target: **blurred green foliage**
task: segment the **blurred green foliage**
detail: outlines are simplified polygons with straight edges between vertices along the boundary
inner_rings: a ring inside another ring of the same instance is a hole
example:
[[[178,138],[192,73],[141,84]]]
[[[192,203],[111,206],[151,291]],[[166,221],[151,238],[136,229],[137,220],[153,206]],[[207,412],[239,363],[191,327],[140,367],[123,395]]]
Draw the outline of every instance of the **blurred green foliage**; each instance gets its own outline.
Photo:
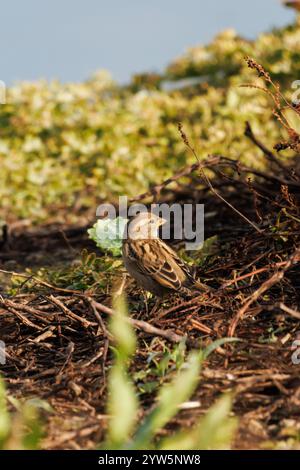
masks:
[[[210,153],[221,153],[257,166],[263,165],[260,151],[252,146],[243,135],[245,120],[250,120],[254,131],[263,136],[272,144],[279,140],[280,130],[272,115],[268,96],[253,89],[239,88],[243,84],[255,81],[253,73],[245,66],[244,55],[251,55],[269,71],[274,79],[282,84],[287,97],[292,93],[291,84],[300,75],[300,27],[296,24],[261,35],[254,42],[241,38],[232,30],[222,32],[207,46],[194,47],[167,67],[166,72],[160,75],[146,74],[134,77],[130,85],[121,87],[114,83],[106,72],[99,72],[84,83],[24,82],[17,84],[7,91],[7,104],[0,106],[0,197],[1,201],[0,216],[7,221],[20,217],[39,221],[52,217],[75,222],[81,208],[94,207],[103,200],[114,200],[119,193],[133,196],[146,190],[149,185],[167,178],[180,167],[193,161],[193,156],[188,154],[177,130],[177,122],[181,121],[201,158]],[[179,86],[177,80],[198,77],[198,84]]]
[[[80,257],[75,259],[72,263],[61,262],[59,265],[55,264],[50,267],[42,267],[38,269],[27,268],[25,272],[28,277],[25,281],[23,276],[16,273],[11,277],[11,281],[7,292],[11,295],[15,295],[21,292],[35,292],[43,287],[37,282],[40,280],[60,288],[97,293],[102,293],[117,275],[121,275],[120,269],[123,264],[121,260],[108,255],[97,257],[96,253],[91,253],[84,249],[81,253]]]
[[[48,403],[43,400],[37,399],[33,399],[25,401],[20,401],[16,399],[7,392],[2,378],[0,376],[0,450],[23,450],[36,449],[40,447],[40,442],[43,435],[40,417],[40,409],[49,412],[53,411]],[[12,412],[8,411],[8,402],[16,410]]]
[[[236,419],[229,417],[232,401],[230,395],[223,395],[203,418],[199,419],[191,429],[178,431],[167,438],[157,439],[158,432],[178,413],[180,406],[190,398],[197,386],[203,362],[216,348],[227,342],[237,341],[235,338],[228,338],[220,339],[212,343],[205,349],[190,353],[185,362],[180,362],[179,370],[173,373],[170,381],[161,385],[158,390],[156,402],[139,425],[138,422],[141,413],[135,388],[128,372],[129,365],[136,348],[136,340],[134,331],[128,320],[126,304],[123,296],[118,296],[114,302],[114,314],[112,318],[110,330],[114,337],[116,344],[114,348],[115,360],[110,372],[109,377],[108,413],[110,417],[106,442],[102,445],[102,449],[155,449],[218,449],[230,447],[237,424]]]

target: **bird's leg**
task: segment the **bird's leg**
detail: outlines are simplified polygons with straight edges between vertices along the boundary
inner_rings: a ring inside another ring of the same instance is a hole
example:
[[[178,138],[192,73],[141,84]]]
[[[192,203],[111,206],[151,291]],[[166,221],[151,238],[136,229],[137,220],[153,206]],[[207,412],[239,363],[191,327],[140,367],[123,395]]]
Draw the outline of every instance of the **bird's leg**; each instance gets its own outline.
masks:
[[[142,292],[142,294],[144,302],[146,309],[146,314],[148,317],[149,313],[149,300],[151,300],[153,296],[151,293],[143,289]],[[152,310],[151,311],[152,313]]]
[[[149,312],[148,303],[148,295],[147,291],[143,290],[142,289],[142,294],[145,307],[146,312],[146,316],[148,316]]]

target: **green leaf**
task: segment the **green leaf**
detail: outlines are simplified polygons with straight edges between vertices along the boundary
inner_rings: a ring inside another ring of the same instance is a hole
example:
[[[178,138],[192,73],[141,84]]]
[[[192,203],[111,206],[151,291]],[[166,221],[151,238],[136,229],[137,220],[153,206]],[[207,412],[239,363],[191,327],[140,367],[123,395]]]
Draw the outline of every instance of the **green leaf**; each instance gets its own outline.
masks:
[[[3,444],[6,438],[9,434],[11,426],[11,422],[9,414],[7,409],[6,396],[6,391],[3,379],[0,376],[0,449]]]
[[[149,413],[137,432],[129,448],[138,449],[143,449],[148,448],[153,437],[178,411],[178,406],[188,399],[193,392],[198,381],[201,365],[200,353],[192,352],[187,361],[177,374],[176,374],[171,383],[164,385],[161,389],[158,396],[158,402],[153,411]]]
[[[133,384],[130,381],[127,376],[124,362],[118,361],[112,368],[110,372],[109,381],[108,412],[110,416],[108,435],[110,448],[120,448],[129,438],[134,428],[137,416],[138,402]]]
[[[108,251],[117,257],[122,255],[122,238],[128,219],[118,217],[114,219],[100,219],[87,231],[90,238],[95,242],[98,247],[104,251]]]
[[[23,435],[22,440],[22,444],[24,449],[29,450],[34,450],[39,448],[40,441],[42,437],[43,433],[42,428],[39,417],[39,413],[38,409],[40,406],[40,404],[36,406],[35,404],[26,402],[22,409],[21,417],[23,424],[23,428],[27,431]]]
[[[203,355],[204,359],[205,359],[216,349],[224,344],[241,341],[239,338],[231,337],[233,338],[227,337],[229,338],[221,338],[209,344],[203,351]]]
[[[118,354],[123,356],[125,359],[135,352],[136,346],[136,339],[134,331],[128,320],[127,313],[127,307],[126,302],[124,296],[118,296],[114,298],[113,305],[114,314],[111,319],[110,330],[117,344],[117,348]]]
[[[136,339],[134,331],[127,319],[127,306],[123,295],[115,297],[113,302],[114,314],[111,320],[110,330],[113,335],[116,342],[115,353],[115,363],[111,369],[109,376],[108,415],[110,415],[110,419],[108,431],[108,441],[107,446],[113,448],[120,448],[128,441],[135,424],[138,408],[138,402],[135,389],[127,374],[128,358],[134,353],[136,346]]]
[[[218,237],[219,236],[215,235],[204,240],[203,244],[200,250],[199,251],[201,252],[201,256],[203,260],[212,254],[214,250],[215,246],[218,241]]]
[[[159,447],[162,450],[205,450],[218,449],[229,449],[237,427],[237,419],[228,417],[232,406],[232,399],[230,394],[226,394],[221,397],[208,411],[204,417],[200,418],[198,422],[191,431],[178,432],[173,436],[162,440]]]
[[[37,397],[35,397],[26,401],[26,403],[27,405],[35,408],[35,409],[39,409],[45,411],[49,413],[53,413],[55,411],[51,405],[45,400],[41,399]]]
[[[0,377],[0,449],[35,449],[39,448],[40,440],[43,433],[43,429],[39,419],[39,409],[42,408],[46,411],[50,411],[51,407],[44,400],[36,399],[29,400],[24,403],[11,396],[6,393],[3,380]],[[16,409],[16,413],[8,413],[6,405],[7,400]]]

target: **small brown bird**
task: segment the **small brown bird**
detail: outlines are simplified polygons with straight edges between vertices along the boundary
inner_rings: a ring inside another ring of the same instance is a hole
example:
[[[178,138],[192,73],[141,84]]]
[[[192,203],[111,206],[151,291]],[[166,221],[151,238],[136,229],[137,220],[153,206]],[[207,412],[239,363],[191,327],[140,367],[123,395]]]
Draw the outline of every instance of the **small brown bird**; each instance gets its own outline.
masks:
[[[210,289],[194,279],[191,269],[170,247],[159,238],[157,229],[167,221],[151,213],[143,212],[138,215],[129,223],[127,237],[124,237],[122,250],[124,263],[126,268],[129,273],[138,283],[142,287],[146,290],[160,297],[171,292],[178,292],[184,294],[194,290],[207,291]]]

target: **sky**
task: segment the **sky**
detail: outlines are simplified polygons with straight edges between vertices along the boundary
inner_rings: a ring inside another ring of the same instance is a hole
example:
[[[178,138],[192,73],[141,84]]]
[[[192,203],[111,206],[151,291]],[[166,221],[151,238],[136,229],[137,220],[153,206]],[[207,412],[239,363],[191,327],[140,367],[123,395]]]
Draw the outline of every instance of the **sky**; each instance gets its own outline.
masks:
[[[10,0],[2,3],[1,10],[0,49],[0,79],[8,85],[17,80],[56,79],[63,81],[83,81],[98,69],[108,69],[115,80],[126,84],[132,74],[148,71],[162,71],[167,64],[185,51],[187,47],[208,42],[221,30],[232,27],[245,37],[252,38],[274,26],[285,25],[294,19],[294,12],[282,6],[279,0],[76,0]]]

